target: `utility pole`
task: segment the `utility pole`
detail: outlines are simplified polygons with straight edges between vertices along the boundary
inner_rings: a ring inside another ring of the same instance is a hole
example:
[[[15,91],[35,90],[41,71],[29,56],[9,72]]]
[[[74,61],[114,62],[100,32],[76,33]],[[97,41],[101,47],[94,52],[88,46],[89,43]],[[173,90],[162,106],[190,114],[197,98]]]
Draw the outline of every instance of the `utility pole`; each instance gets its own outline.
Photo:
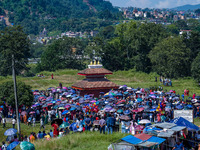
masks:
[[[17,124],[17,128],[19,136],[20,136],[21,132],[20,126],[19,115],[18,106],[17,91],[16,79],[15,68],[15,63],[14,54],[12,54],[12,71],[14,86],[14,93],[15,99],[16,113]]]

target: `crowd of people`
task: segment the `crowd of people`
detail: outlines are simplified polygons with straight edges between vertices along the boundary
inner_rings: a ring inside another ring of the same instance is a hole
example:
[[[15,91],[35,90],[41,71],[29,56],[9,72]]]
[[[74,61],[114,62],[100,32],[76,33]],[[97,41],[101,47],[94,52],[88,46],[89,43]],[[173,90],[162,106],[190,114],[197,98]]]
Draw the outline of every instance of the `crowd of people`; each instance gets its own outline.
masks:
[[[156,123],[169,121],[173,119],[173,111],[176,109],[193,109],[194,115],[195,117],[200,115],[199,110],[199,106],[191,102],[187,104],[185,100],[173,90],[166,92],[162,91],[158,88],[151,89],[137,88],[136,89],[125,86],[125,85],[115,90],[111,90],[107,93],[100,92],[98,99],[91,94],[89,95],[80,96],[78,91],[69,87],[62,87],[61,83],[59,88],[50,88],[45,91],[41,91],[37,90],[33,91],[34,97],[34,103],[31,107],[24,106],[20,106],[19,113],[20,123],[25,123],[26,125],[35,127],[37,121],[40,123],[40,131],[37,133],[32,133],[28,136],[21,136],[19,140],[25,140],[33,143],[37,139],[44,139],[49,140],[54,137],[58,137],[59,138],[72,132],[98,131],[103,134],[112,134],[113,132],[130,133],[134,135],[143,132],[143,130],[149,123],[141,124],[140,121],[146,119],[150,121],[149,124],[153,122]],[[6,126],[5,118],[13,118],[12,120],[13,128],[15,128],[16,120],[16,115],[13,108],[5,103],[1,108],[1,110],[0,121]],[[53,129],[46,133],[45,130],[45,126],[50,122]],[[15,141],[17,137],[12,137],[10,142]],[[59,124],[56,119],[63,120]],[[184,91],[184,95],[188,93]],[[196,96],[193,95],[194,100]]]

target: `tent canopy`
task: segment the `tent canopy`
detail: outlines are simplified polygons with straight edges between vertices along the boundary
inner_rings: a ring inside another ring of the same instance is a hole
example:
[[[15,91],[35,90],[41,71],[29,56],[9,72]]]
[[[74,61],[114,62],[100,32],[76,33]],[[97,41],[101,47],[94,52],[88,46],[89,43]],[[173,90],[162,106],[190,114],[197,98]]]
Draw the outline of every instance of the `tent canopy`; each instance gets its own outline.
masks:
[[[200,128],[187,120],[181,117],[179,117],[174,119],[170,122],[173,123],[174,123],[178,125],[179,126],[184,126],[189,130],[193,130],[198,131],[199,129]]]
[[[142,140],[135,137],[131,135],[129,135],[121,139],[122,140],[132,144],[135,145],[140,143],[143,142]]]

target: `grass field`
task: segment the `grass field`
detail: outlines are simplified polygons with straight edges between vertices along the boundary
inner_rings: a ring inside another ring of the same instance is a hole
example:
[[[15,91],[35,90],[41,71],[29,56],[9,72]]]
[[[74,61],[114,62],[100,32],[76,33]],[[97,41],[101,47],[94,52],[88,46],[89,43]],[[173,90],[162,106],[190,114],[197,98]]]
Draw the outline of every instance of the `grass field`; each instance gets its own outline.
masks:
[[[83,76],[77,75],[78,71],[79,70],[72,70],[66,69],[64,70],[59,70],[55,72],[42,72],[40,74],[46,75],[43,78],[35,76],[36,77],[17,77],[17,80],[25,82],[27,84],[32,86],[32,89],[46,90],[49,87],[57,87],[60,81],[64,86],[70,86],[74,83],[78,82],[84,78]],[[163,85],[158,81],[159,82],[155,82],[155,77],[157,77],[159,81],[159,77],[156,73],[152,73],[148,74],[141,72],[137,72],[134,70],[130,70],[128,71],[118,71],[113,73],[113,75],[108,75],[107,78],[119,85],[124,85],[124,84],[135,88],[139,87],[146,88],[150,88],[148,87]],[[179,95],[183,94],[184,89],[189,89],[191,97],[193,93],[195,93],[200,96],[200,87],[197,82],[195,82],[193,78],[187,77],[189,78],[173,79],[172,80],[173,85],[172,87],[164,86],[166,87],[163,86],[164,90],[176,90],[176,91]],[[0,77],[0,83],[7,81],[12,80],[12,79],[11,75],[7,77]],[[53,81],[51,78],[51,74],[53,73],[54,77]]]

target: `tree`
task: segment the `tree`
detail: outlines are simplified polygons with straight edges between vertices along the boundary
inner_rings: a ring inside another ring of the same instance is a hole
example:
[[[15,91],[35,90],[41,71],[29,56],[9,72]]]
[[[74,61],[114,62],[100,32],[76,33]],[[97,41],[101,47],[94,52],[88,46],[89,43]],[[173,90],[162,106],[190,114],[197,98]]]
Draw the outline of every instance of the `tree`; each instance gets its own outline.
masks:
[[[28,59],[30,56],[30,50],[29,45],[30,47],[30,42],[27,36],[23,31],[23,30],[20,26],[17,26],[13,27],[8,27],[6,28],[2,31],[0,31],[0,75],[2,75],[4,76],[12,74],[11,68],[12,60],[12,55],[13,53],[16,61],[15,66],[16,64],[17,72],[15,73],[20,74],[26,67],[27,62],[28,64]]]
[[[26,83],[21,82],[17,82],[17,94],[19,105],[31,106],[33,101],[33,94],[31,90],[31,86],[24,84]],[[8,104],[14,107],[15,105],[15,99],[14,94],[13,81],[7,81],[9,82],[5,82],[1,84],[0,85],[0,98],[5,100]]]
[[[41,71],[45,70],[50,71],[54,71],[58,69],[70,68],[73,69],[82,69],[83,65],[83,51],[85,46],[83,42],[82,41],[75,38],[69,38],[65,37],[55,41],[45,49],[42,55],[41,59],[41,63],[39,63],[37,69]]]
[[[192,63],[191,68],[192,77],[198,82],[200,82],[200,53],[199,53]]]
[[[187,48],[185,44],[180,37],[169,37],[163,40],[155,46],[151,52],[150,51],[149,57],[153,66],[153,70],[159,74],[164,76],[165,77],[176,78],[181,77],[188,76],[190,72],[190,58],[191,50],[188,48]]]

